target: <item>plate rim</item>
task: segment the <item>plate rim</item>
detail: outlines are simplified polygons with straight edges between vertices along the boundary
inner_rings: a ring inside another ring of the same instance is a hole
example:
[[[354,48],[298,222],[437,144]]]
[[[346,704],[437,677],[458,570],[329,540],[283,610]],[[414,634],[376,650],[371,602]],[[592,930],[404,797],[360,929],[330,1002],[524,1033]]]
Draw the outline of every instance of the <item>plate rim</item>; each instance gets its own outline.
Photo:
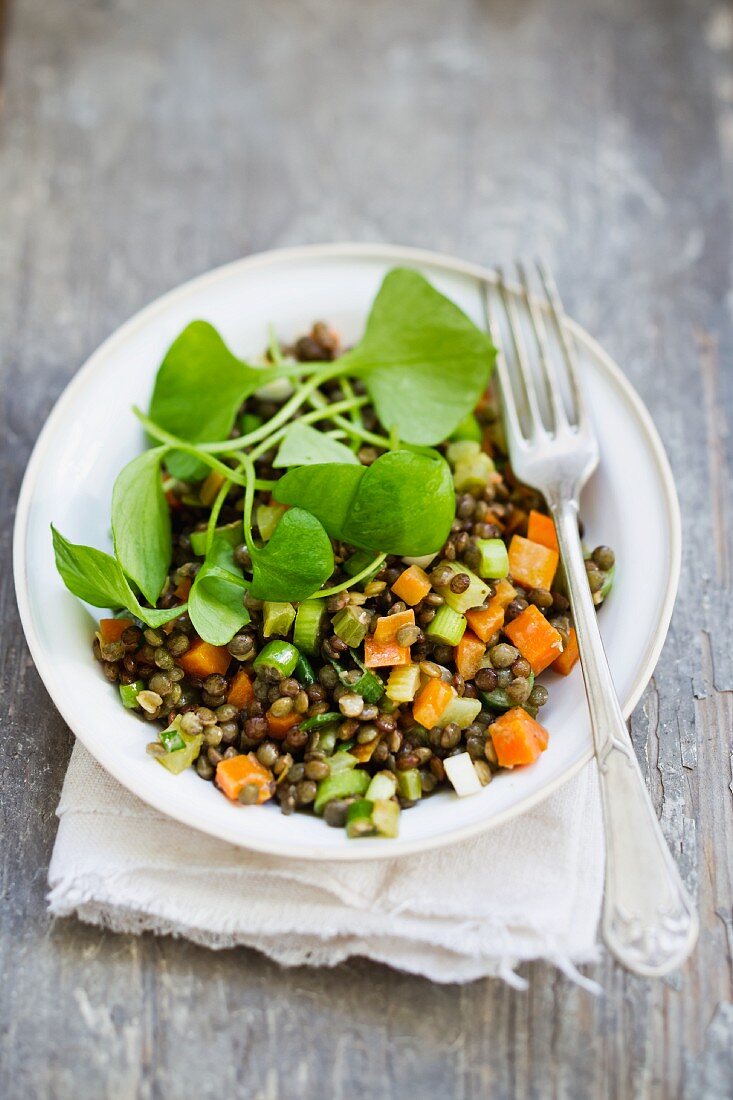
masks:
[[[337,258],[359,261],[367,259],[423,265],[495,283],[496,273],[480,264],[437,251],[393,244],[338,242],[276,248],[241,257],[186,280],[141,308],[100,343],[68,382],[56,400],[31,451],[18,496],[13,537],[13,568],[16,599],[25,639],[39,675],[53,703],[71,731],[103,768],[128,790],[158,812],[224,842],[279,858],[296,858],[310,861],[349,862],[395,858],[449,846],[487,831],[533,808],[555,793],[595,757],[590,746],[569,769],[534,792],[485,820],[481,819],[439,835],[396,842],[385,851],[375,847],[367,850],[333,849],[312,844],[289,856],[265,840],[232,834],[224,836],[221,830],[204,822],[192,822],[183,811],[161,807],[106,756],[91,747],[75,727],[50,689],[44,670],[47,661],[32,618],[26,557],[28,522],[39,470],[58,420],[110,350],[167,309],[174,300],[230,276],[233,271],[244,268]],[[658,624],[622,709],[628,720],[653,674],[668,633],[679,584],[681,565],[682,524],[679,503],[670,463],[655,424],[641,397],[613,358],[580,324],[568,317],[568,323],[576,338],[592,352],[636,414],[653,453],[665,492],[665,511],[670,525],[669,576]]]

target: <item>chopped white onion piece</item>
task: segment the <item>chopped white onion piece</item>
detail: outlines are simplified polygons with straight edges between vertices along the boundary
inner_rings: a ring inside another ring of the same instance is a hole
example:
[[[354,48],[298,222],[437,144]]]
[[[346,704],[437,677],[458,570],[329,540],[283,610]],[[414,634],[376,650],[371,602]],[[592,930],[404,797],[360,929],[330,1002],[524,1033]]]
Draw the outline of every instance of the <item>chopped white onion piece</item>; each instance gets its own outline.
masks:
[[[443,762],[446,774],[458,795],[463,797],[477,793],[482,790],[482,786],[472,760],[467,751],[447,758]]]
[[[416,565],[421,568],[426,569],[438,555],[438,550],[434,553],[416,557],[403,557],[402,561],[408,565]]]

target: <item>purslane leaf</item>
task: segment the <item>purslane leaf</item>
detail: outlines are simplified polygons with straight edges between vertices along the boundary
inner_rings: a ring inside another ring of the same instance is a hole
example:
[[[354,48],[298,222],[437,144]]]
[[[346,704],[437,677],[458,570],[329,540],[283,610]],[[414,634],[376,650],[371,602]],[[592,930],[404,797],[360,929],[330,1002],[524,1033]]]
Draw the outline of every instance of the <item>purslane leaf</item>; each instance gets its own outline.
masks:
[[[412,556],[430,553],[440,548],[449,533],[455,510],[455,498],[450,468],[437,452],[420,453],[397,451],[383,454],[369,467],[335,464],[322,464],[290,470],[279,481],[272,491],[278,501],[301,507],[317,517],[330,536],[365,549]]]
[[[67,588],[80,599],[97,607],[115,609],[124,608],[151,627],[155,628],[180,615],[186,610],[185,605],[163,610],[144,608],[139,602],[128,582],[118,561],[112,556],[94,548],[69,542],[52,526],[52,535],[56,566]]]
[[[488,336],[475,325],[457,305],[439,292],[417,271],[397,267],[387,274],[373,304],[362,340],[339,361],[347,371],[363,379],[382,425],[389,431],[396,430],[401,440],[412,444],[434,445],[446,439],[476,405],[487,384],[496,354]]]
[[[166,354],[157,374],[149,411],[150,418],[162,428],[181,439],[193,444],[227,438],[241,403],[267,381],[267,371],[250,366],[232,354],[215,328],[207,322],[199,320],[188,325],[175,340]],[[195,457],[179,452],[170,452],[165,462],[172,475],[183,480],[197,480],[206,475],[207,467]]]
[[[225,535],[216,534],[205,560],[196,576],[188,597],[188,611],[192,624],[201,638],[214,645],[226,645],[238,630],[249,621],[250,616],[243,604],[246,582],[233,560],[233,547]]]
[[[296,601],[306,599],[314,594],[333,573],[334,560],[331,542],[322,524],[309,512],[297,507],[287,511],[280,520],[272,536],[265,546],[250,551],[254,577],[249,589],[253,598],[277,601]]]
[[[279,468],[330,462],[337,462],[358,465],[360,461],[349,448],[337,440],[333,439],[309,425],[295,421],[287,430],[280,444],[273,466]]]
[[[112,499],[112,529],[116,556],[124,572],[139,588],[149,602],[155,604],[164,585],[171,559],[171,529],[170,514],[163,490],[160,466],[166,448],[159,447],[144,452],[123,468],[115,482]]]

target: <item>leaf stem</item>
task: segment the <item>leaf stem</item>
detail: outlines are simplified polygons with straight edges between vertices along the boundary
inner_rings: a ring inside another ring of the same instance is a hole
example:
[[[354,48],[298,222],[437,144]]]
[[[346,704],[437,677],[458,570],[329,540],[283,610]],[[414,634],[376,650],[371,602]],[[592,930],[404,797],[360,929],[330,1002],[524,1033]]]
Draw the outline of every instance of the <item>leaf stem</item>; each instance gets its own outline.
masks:
[[[133,406],[132,411],[149,435],[172,448],[196,457],[226,478],[243,487],[247,486],[244,478],[210,454],[201,451],[199,447],[187,443],[161,428],[146,416],[137,406]]]
[[[325,598],[336,594],[349,588],[357,583],[381,565],[387,557],[387,553],[381,553],[361,571],[353,577],[333,587],[315,592],[311,598]]]

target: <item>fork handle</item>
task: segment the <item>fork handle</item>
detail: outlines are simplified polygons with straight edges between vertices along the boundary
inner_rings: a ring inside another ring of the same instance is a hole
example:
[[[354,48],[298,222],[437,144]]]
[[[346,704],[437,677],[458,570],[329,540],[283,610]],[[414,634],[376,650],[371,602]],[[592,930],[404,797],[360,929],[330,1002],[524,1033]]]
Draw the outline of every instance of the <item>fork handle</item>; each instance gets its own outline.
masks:
[[[578,500],[559,498],[548,502],[555,522],[575,626],[592,727],[600,781],[606,849],[605,884],[602,923],[603,938],[612,954],[631,971],[650,977],[663,976],[680,965],[692,951],[698,935],[697,915],[663,836],[635,754],[617,696],[602,641],[587,578],[578,529]]]

